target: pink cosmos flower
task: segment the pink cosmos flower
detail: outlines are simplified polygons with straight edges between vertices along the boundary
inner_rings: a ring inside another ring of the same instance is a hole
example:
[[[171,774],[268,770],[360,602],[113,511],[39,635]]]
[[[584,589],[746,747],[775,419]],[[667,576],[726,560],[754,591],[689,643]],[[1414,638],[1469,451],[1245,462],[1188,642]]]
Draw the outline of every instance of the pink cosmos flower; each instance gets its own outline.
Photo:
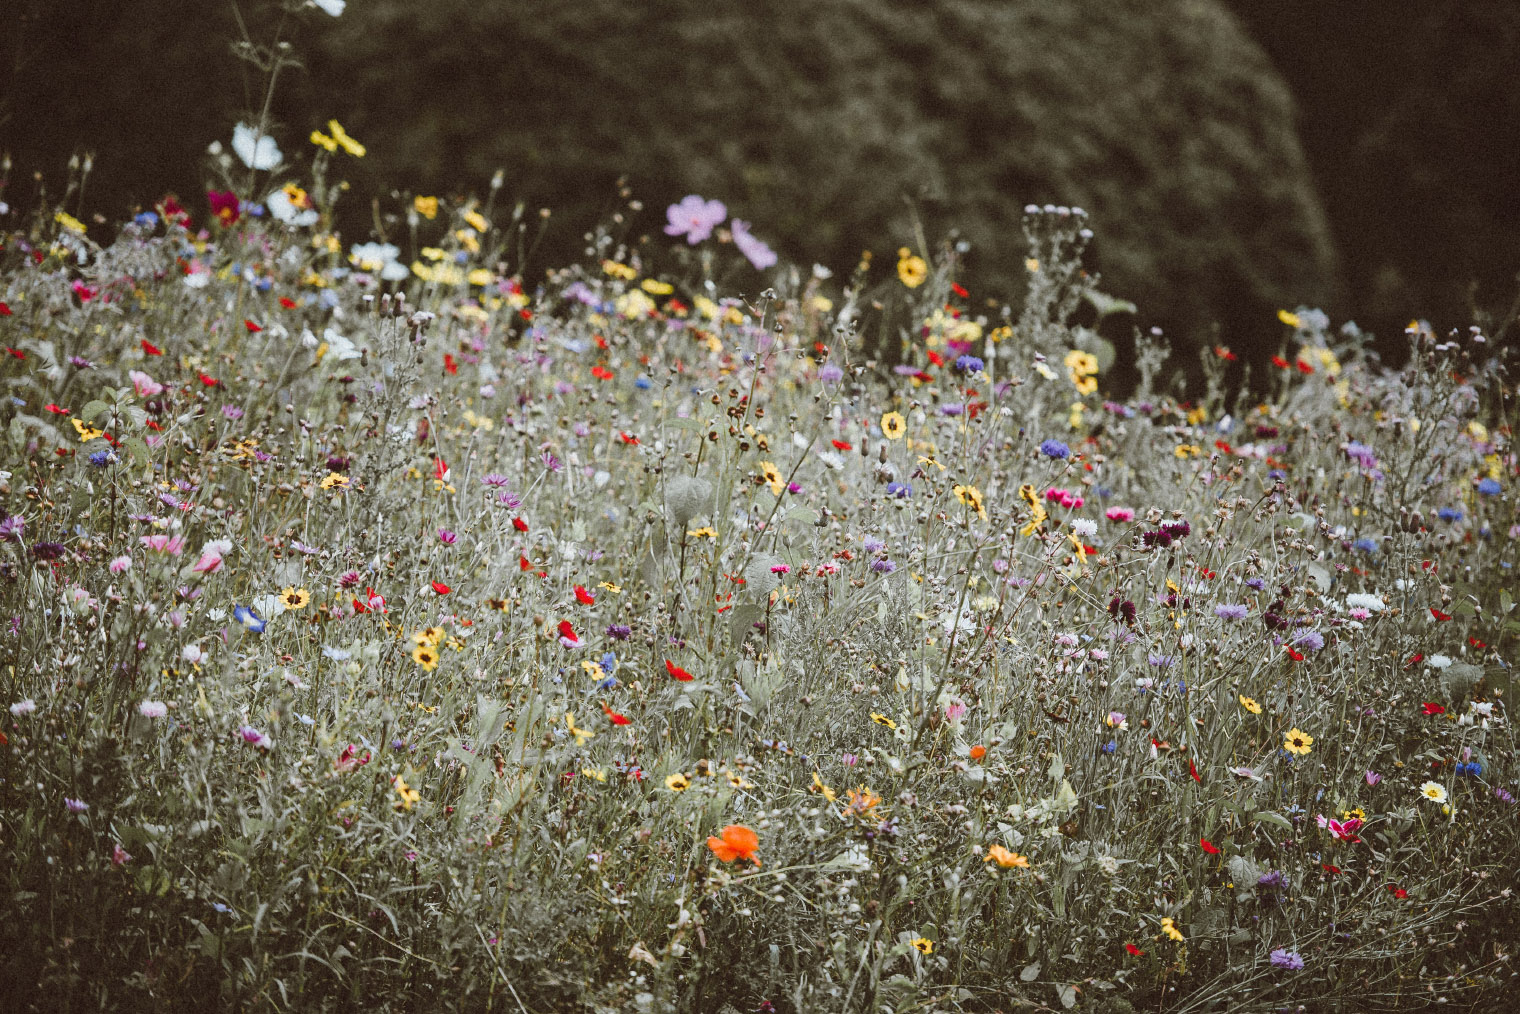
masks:
[[[1382,776],[1374,771],[1369,770],[1365,772],[1364,778],[1366,783],[1369,787],[1377,785],[1382,780]]]
[[[134,858],[124,850],[120,843],[114,843],[112,853],[112,863],[117,866],[125,864]]]
[[[131,568],[131,558],[125,554],[112,559],[107,566],[112,574],[120,574]]]
[[[668,236],[685,236],[689,244],[695,245],[710,236],[714,228],[728,216],[726,206],[720,201],[715,200],[707,201],[697,195],[688,195],[678,204],[670,205],[667,209],[668,223],[664,230]]]
[[[1110,507],[1105,512],[1105,516],[1108,520],[1119,523],[1128,523],[1134,519],[1135,514],[1133,509],[1125,507]]]
[[[174,556],[179,556],[185,546],[185,540],[180,536],[172,536],[164,534],[140,536],[139,540],[141,544],[150,550]]]
[[[764,270],[775,265],[778,259],[777,254],[767,245],[753,236],[749,231],[749,222],[735,219],[729,224],[735,245],[750,262],[756,270]]]
[[[153,379],[150,375],[138,370],[131,370],[128,375],[134,386],[136,393],[141,397],[153,397],[161,394],[165,390],[164,386]]]
[[[1357,843],[1361,841],[1354,833],[1362,827],[1363,821],[1359,818],[1352,818],[1343,822],[1317,815],[1318,826],[1328,830],[1334,840],[1352,843]]]
[[[211,574],[220,570],[224,562],[224,554],[232,550],[234,544],[229,540],[213,540],[204,546],[199,560],[192,569],[196,572]]]

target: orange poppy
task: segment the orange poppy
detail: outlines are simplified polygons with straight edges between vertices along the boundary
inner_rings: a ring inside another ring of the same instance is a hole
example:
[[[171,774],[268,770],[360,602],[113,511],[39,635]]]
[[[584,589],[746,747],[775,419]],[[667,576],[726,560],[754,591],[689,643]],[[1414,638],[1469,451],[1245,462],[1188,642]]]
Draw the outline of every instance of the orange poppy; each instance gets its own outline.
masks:
[[[754,854],[758,847],[758,836],[753,830],[741,825],[729,825],[722,829],[719,837],[710,836],[707,840],[707,845],[722,862],[729,863],[738,858],[748,859],[758,867],[762,864]]]

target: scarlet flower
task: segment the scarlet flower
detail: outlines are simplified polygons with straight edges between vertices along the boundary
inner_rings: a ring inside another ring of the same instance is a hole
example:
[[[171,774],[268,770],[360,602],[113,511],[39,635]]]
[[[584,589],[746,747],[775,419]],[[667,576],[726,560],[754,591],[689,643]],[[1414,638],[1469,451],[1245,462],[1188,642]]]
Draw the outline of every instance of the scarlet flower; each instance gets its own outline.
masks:
[[[640,442],[638,437],[625,432],[620,431],[619,437],[625,445],[637,446]]]
[[[1429,611],[1434,619],[1438,621],[1448,621],[1452,619],[1452,615],[1446,613],[1432,606]]]
[[[12,312],[9,306],[4,302],[0,300],[0,316],[11,316]]]
[[[246,328],[249,333],[258,333],[263,330],[262,326],[249,319],[245,319],[244,323]]]
[[[1203,850],[1209,854],[1219,854],[1221,850],[1206,839],[1200,838],[1199,843]]]
[[[45,406],[45,410],[57,415],[70,415],[70,410],[61,407],[54,403],[50,403]]]
[[[602,707],[610,722],[614,725],[621,726],[631,724],[631,720],[626,716],[614,711],[603,701]]]
[[[435,457],[434,479],[441,482],[446,480],[449,472],[449,467],[444,459],[440,457]]]
[[[218,380],[202,372],[197,375],[204,386],[211,387],[216,386],[219,384]]]
[[[832,443],[837,450],[844,451],[850,451],[854,448],[850,443],[839,440],[833,440]]]
[[[754,831],[742,825],[728,825],[722,829],[717,837],[710,836],[707,840],[707,844],[721,862],[730,863],[739,858],[745,858],[760,867],[761,862],[755,855],[758,845],[758,836]]]
[[[951,288],[954,293],[962,298],[968,298],[970,292],[958,283],[952,282]]]
[[[986,747],[979,744],[970,748],[969,755],[972,760],[981,760],[986,754]]]
[[[449,586],[437,581],[432,581],[431,585],[434,591],[440,595],[445,595],[449,594],[451,590]]]
[[[1445,713],[1446,709],[1442,705],[1432,702],[1424,702],[1422,710],[1425,715],[1440,715]]]
[[[512,524],[515,529],[520,532],[526,532],[530,529],[528,525],[522,518],[518,517],[513,519]]]
[[[1190,757],[1189,761],[1190,775],[1195,782],[1201,783],[1201,777],[1194,762]]]
[[[592,605],[595,601],[595,597],[590,594],[583,586],[575,585],[574,591],[577,601],[584,605]]]
[[[694,676],[679,666],[675,665],[672,661],[667,659],[665,665],[668,672],[676,681],[687,682],[693,680]]]
[[[1281,369],[1288,369],[1290,366],[1289,362],[1280,355],[1274,355],[1271,360],[1273,365]]]
[[[591,373],[595,378],[603,381],[612,379],[614,375],[611,371],[600,365],[593,367]]]
[[[1126,951],[1132,956],[1138,957],[1143,955],[1146,952],[1132,943],[1126,943],[1125,946]]]
[[[573,641],[579,641],[578,637],[575,633],[571,622],[567,620],[562,620],[558,625],[558,632],[561,637]]]
[[[1237,361],[1237,356],[1226,347],[1222,346],[1215,346],[1214,351],[1215,355],[1220,358],[1229,361]]]
[[[151,356],[160,356],[164,354],[162,350],[146,340],[141,340],[140,343],[142,349],[145,354]]]
[[[1341,869],[1331,864],[1321,863],[1322,868],[1327,872],[1333,874],[1341,874]]]
[[[297,306],[296,302],[287,297],[283,296],[279,298],[279,302],[282,307],[286,309],[292,309]]]
[[[25,359],[25,354],[23,351],[7,346],[6,347],[6,351],[16,359]]]
[[[1288,645],[1284,645],[1284,647],[1291,659],[1295,661],[1304,661],[1305,655],[1297,651],[1292,647]]]
[[[457,375],[458,369],[458,365],[451,353],[445,353],[444,360],[444,369],[451,375]]]

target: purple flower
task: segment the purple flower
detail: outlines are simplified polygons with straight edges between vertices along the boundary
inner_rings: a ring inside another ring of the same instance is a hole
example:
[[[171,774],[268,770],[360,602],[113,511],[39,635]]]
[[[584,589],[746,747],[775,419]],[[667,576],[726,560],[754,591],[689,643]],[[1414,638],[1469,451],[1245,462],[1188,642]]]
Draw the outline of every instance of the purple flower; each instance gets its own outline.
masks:
[[[1294,971],[1302,969],[1305,965],[1302,957],[1295,951],[1279,948],[1270,953],[1270,961],[1274,966]]]
[[[0,522],[0,541],[18,541],[24,530],[25,524],[24,518],[19,515],[9,515]]]
[[[822,382],[831,384],[839,382],[843,377],[843,369],[832,363],[826,363],[818,369],[818,379]]]
[[[32,553],[35,558],[42,561],[49,561],[56,560],[63,556],[66,550],[63,544],[55,542],[37,542],[32,547]]]
[[[559,459],[550,451],[544,450],[541,455],[541,460],[545,468],[552,472],[558,473],[563,466]]]
[[[1318,631],[1309,630],[1298,635],[1292,643],[1303,650],[1318,651],[1322,649],[1325,643],[1322,635]]]
[[[965,373],[976,373],[981,372],[984,368],[983,360],[977,357],[970,355],[962,355],[957,358],[955,362],[956,369]]]
[[[678,204],[670,205],[667,209],[668,223],[663,231],[670,236],[685,236],[689,244],[694,245],[708,238],[715,227],[723,221],[727,215],[726,206],[718,200],[707,201],[697,195],[688,195]]]
[[[750,262],[756,270],[764,270],[775,265],[778,259],[777,254],[763,242],[755,238],[749,231],[749,223],[735,218],[730,224],[733,240],[740,251]],[[722,217],[720,212],[718,221]],[[717,204],[720,209],[723,205]]]
[[[457,537],[455,532],[440,527],[437,531],[438,538],[443,544],[450,545],[455,544]]]
[[[1516,798],[1509,792],[1501,786],[1495,786],[1495,797],[1500,801],[1506,804],[1513,804]]]
[[[607,636],[616,640],[627,640],[631,635],[631,629],[628,625],[618,624],[614,624],[606,627],[606,632]]]
[[[1258,879],[1257,884],[1260,887],[1281,890],[1286,888],[1286,880],[1284,875],[1281,871],[1273,870],[1261,875]]]
[[[1221,618],[1229,620],[1237,620],[1247,617],[1248,609],[1244,604],[1219,604],[1214,609],[1214,614]]]
[[[1040,452],[1048,457],[1055,459],[1067,459],[1070,454],[1070,449],[1065,443],[1052,439],[1047,439],[1040,444]]]
[[[72,365],[78,368],[85,369],[90,369],[93,365],[90,361],[77,355],[68,357],[68,362]]]
[[[890,574],[896,570],[896,564],[889,559],[877,559],[871,565],[871,570],[876,573],[881,574]]]
[[[244,417],[244,410],[240,407],[229,404],[224,404],[221,409],[223,416],[229,420],[237,420]]]
[[[1176,662],[1173,657],[1156,653],[1148,653],[1147,660],[1151,666],[1164,669],[1169,668]]]
[[[503,488],[510,485],[510,479],[504,475],[492,472],[481,476],[479,480],[482,484],[491,487]]]
[[[88,804],[80,800],[71,798],[65,797],[64,802],[66,807],[70,813],[81,813],[88,809]]]

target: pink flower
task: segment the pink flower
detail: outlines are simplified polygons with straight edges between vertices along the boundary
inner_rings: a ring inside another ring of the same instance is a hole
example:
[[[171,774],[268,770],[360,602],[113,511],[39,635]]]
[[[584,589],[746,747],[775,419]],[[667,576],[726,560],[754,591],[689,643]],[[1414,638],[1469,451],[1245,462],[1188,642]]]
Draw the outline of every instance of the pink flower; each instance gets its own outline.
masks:
[[[224,562],[223,554],[231,551],[233,547],[231,540],[215,540],[208,543],[203,548],[201,557],[192,569],[196,572],[211,574],[217,572],[222,566]]]
[[[969,710],[963,702],[955,701],[946,706],[945,711],[946,720],[953,723],[959,720]]]
[[[185,546],[185,540],[180,536],[173,536],[162,534],[140,536],[139,540],[141,544],[150,550],[174,556],[179,556]]]
[[[1124,507],[1110,507],[1105,512],[1105,516],[1108,520],[1119,523],[1127,523],[1134,519],[1135,513],[1133,509]]]
[[[138,710],[141,715],[148,718],[157,718],[164,717],[167,713],[167,705],[161,701],[146,700],[140,703]]]
[[[1369,787],[1376,786],[1382,780],[1382,776],[1374,771],[1369,770],[1365,772],[1364,778],[1366,783]]]
[[[108,565],[110,572],[114,574],[120,574],[131,568],[131,561],[130,557],[126,555],[122,555],[111,560]]]
[[[735,218],[730,224],[733,240],[737,248],[750,262],[756,270],[764,270],[775,265],[778,259],[777,254],[763,242],[755,238],[749,231],[749,223]]]
[[[669,236],[685,236],[689,244],[694,245],[708,238],[715,227],[723,221],[727,214],[726,206],[718,200],[707,201],[697,195],[688,195],[678,204],[670,205],[667,209],[668,223],[664,231]]]
[[[244,742],[262,749],[271,749],[273,744],[269,737],[252,726],[244,725],[238,730]]]
[[[1339,841],[1346,841],[1352,843],[1357,843],[1361,840],[1355,836],[1355,832],[1362,826],[1363,822],[1360,818],[1352,818],[1343,822],[1319,816],[1316,819],[1319,827],[1329,830],[1333,839]]]
[[[120,843],[114,843],[112,853],[112,863],[117,866],[125,864],[134,858],[124,850]]]
[[[157,396],[165,390],[164,386],[153,379],[150,375],[138,370],[133,370],[128,373],[129,378],[132,382],[138,396],[147,398]]]

